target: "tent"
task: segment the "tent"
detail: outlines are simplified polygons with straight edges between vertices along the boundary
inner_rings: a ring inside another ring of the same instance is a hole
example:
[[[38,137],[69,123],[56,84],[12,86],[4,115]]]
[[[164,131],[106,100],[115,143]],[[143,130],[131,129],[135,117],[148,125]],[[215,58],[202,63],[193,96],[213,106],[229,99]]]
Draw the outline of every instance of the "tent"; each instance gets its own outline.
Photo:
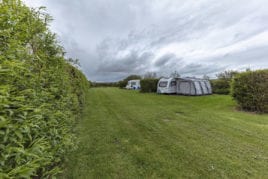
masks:
[[[212,94],[212,91],[210,83],[208,80],[195,78],[178,78],[177,81],[177,94],[190,95],[205,95]]]

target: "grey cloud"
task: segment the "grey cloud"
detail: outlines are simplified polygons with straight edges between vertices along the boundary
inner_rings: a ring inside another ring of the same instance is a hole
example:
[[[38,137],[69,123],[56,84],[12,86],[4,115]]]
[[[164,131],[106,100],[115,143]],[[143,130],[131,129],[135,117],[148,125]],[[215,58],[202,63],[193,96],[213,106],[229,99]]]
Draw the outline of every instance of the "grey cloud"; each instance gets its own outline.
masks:
[[[192,0],[183,0],[179,1],[169,0],[139,0],[135,1],[127,0],[93,0],[89,1],[85,0],[70,1],[64,0],[41,0],[37,1],[25,0],[28,4],[37,6],[45,5],[55,20],[51,25],[51,29],[57,33],[61,42],[67,51],[67,56],[80,59],[82,69],[89,79],[95,81],[115,81],[133,73],[141,75],[149,71],[154,71],[161,75],[167,75],[176,70],[182,75],[193,76],[199,76],[205,74],[213,76],[217,73],[226,69],[242,69],[246,67],[259,68],[268,68],[267,54],[268,50],[268,25],[267,21],[268,15],[268,2],[264,0],[253,1],[249,0],[225,0],[221,1],[211,0],[196,1]],[[256,40],[249,40],[263,33],[264,35]],[[245,47],[243,43],[248,40],[251,41]],[[213,53],[220,50],[218,54]],[[224,48],[230,49],[224,51]]]
[[[241,51],[234,53],[228,53],[222,56],[219,56],[214,58],[210,58],[205,60],[205,63],[212,63],[215,61],[219,62],[217,63],[223,62],[229,65],[226,65],[226,69],[237,69],[237,70],[249,68],[256,69],[267,68],[268,54],[268,44],[265,46],[251,48]]]
[[[107,59],[102,62],[97,70],[99,72],[116,72],[123,73],[121,72],[128,73],[140,73],[144,70],[150,61],[149,61],[153,54],[146,52],[142,54],[139,54],[139,53],[135,51],[131,51],[130,54],[129,54],[125,57],[117,59]],[[110,57],[105,57],[108,58]]]
[[[214,75],[220,71],[223,71],[228,67],[219,65],[211,64],[199,64],[193,63],[181,67],[180,70],[181,74],[183,74],[187,76],[193,76],[191,75],[195,74],[195,76],[202,77],[204,75],[209,75],[213,77]]]
[[[154,64],[156,67],[161,67],[165,65],[170,61],[177,58],[176,57],[174,54],[166,54],[164,55],[158,59],[157,60]]]

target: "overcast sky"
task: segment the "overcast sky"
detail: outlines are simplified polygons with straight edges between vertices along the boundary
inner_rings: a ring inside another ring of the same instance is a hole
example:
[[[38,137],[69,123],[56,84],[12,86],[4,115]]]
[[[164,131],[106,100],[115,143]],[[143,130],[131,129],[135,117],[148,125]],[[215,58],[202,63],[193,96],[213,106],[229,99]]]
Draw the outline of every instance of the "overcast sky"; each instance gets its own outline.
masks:
[[[46,6],[49,13],[53,16],[54,20],[51,24],[51,30],[57,34],[69,57],[80,59],[81,67],[90,81],[117,81],[131,74],[143,74],[147,72],[156,72],[160,76],[169,76],[171,72],[176,71],[183,76],[194,76],[201,77],[205,75],[214,76],[219,72],[231,69],[235,70],[268,68],[268,0],[157,0],[60,0],[24,0],[26,4],[33,7]]]

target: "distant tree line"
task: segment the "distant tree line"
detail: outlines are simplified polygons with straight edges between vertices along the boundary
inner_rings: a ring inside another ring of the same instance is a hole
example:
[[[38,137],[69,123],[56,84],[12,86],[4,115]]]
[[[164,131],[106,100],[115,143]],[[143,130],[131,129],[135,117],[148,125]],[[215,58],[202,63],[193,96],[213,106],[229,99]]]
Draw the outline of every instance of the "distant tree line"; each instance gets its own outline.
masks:
[[[93,87],[118,87],[118,82],[90,82],[90,86]]]

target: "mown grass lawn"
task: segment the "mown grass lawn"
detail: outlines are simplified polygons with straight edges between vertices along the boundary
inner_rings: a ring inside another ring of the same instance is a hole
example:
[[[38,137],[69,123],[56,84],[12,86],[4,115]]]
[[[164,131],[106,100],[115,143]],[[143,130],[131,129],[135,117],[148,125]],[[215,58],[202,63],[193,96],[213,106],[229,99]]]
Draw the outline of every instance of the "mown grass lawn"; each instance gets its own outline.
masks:
[[[268,115],[259,115],[235,111],[235,104],[229,96],[216,95],[196,97],[159,95],[155,94],[142,94],[135,91],[130,91],[113,88],[94,88],[89,90],[87,97],[87,106],[84,112],[84,116],[79,123],[77,129],[79,144],[79,148],[68,157],[64,178],[268,178]]]

